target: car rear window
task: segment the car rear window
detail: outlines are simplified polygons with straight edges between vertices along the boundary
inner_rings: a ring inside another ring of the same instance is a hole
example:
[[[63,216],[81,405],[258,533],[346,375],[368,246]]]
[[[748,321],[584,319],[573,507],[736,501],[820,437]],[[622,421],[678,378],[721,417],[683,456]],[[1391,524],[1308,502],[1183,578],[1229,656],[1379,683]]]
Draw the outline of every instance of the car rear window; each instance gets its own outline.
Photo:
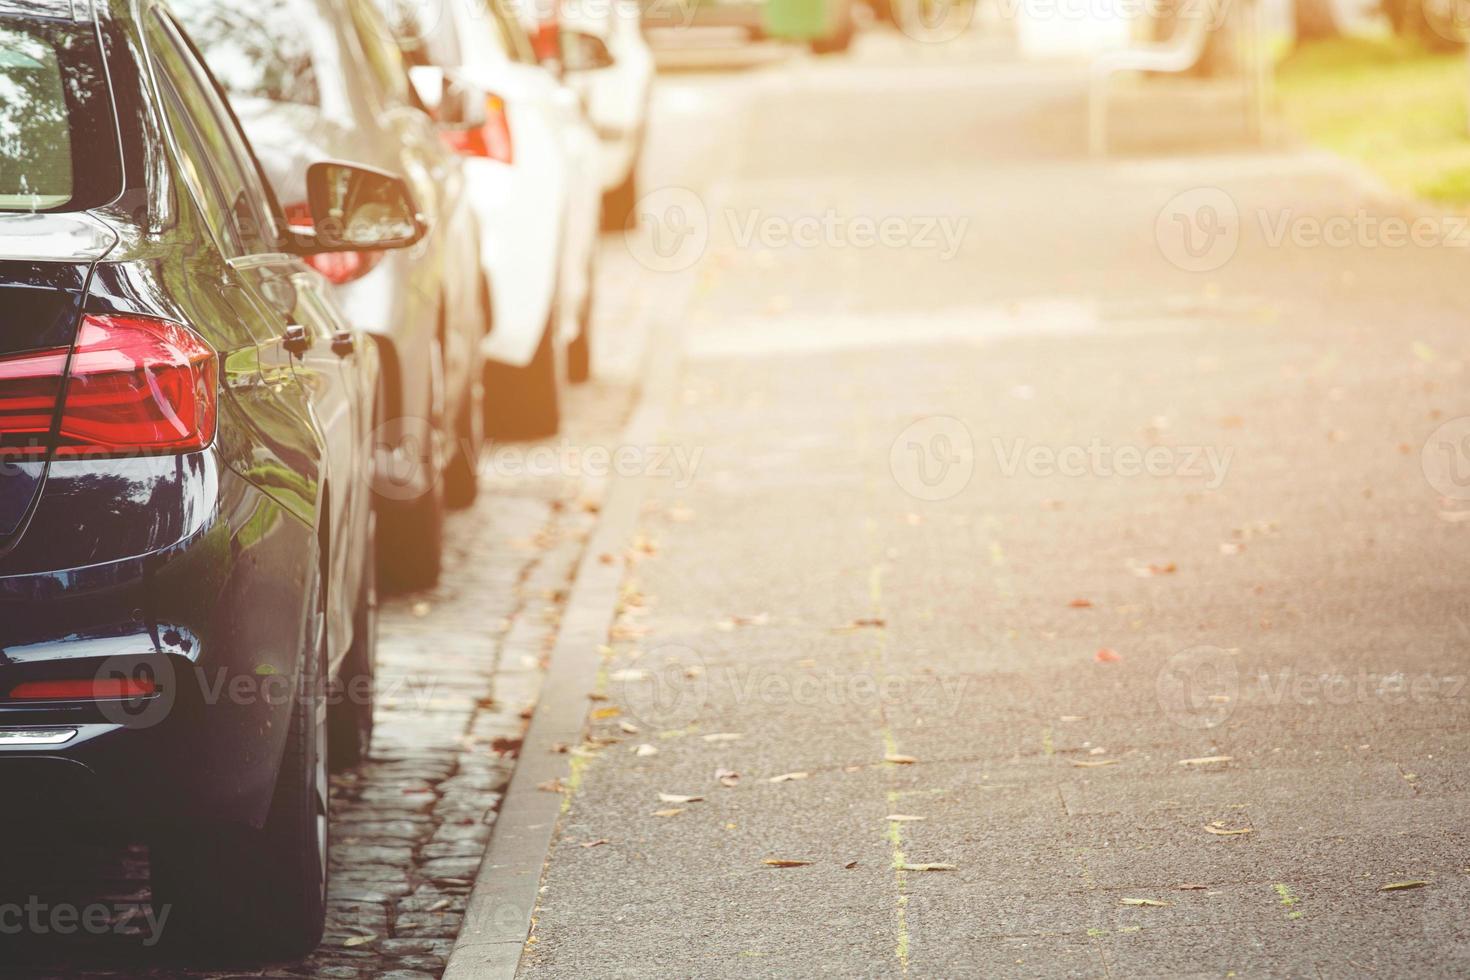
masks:
[[[294,0],[258,0],[231,6],[215,0],[171,0],[169,6],[207,63],[211,72],[228,94],[256,98],[272,102],[319,106],[322,100],[311,48],[311,32],[305,21],[313,15],[302,11]]]
[[[89,26],[38,23],[17,18],[0,18],[0,211],[21,212],[84,210],[110,202],[121,192],[121,172],[111,96],[101,62],[95,30]]]

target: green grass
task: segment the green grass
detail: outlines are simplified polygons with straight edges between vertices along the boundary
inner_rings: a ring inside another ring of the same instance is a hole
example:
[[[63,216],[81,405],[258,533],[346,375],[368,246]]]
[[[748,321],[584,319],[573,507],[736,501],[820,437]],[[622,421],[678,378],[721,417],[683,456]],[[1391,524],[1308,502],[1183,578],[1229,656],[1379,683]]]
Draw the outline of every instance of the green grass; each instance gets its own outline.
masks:
[[[1470,207],[1470,131],[1467,127],[1467,73],[1465,55],[1432,53],[1402,39],[1343,38],[1307,44],[1296,49],[1279,64],[1277,80],[1281,106],[1288,123],[1312,141],[1360,161],[1399,191],[1444,204]]]

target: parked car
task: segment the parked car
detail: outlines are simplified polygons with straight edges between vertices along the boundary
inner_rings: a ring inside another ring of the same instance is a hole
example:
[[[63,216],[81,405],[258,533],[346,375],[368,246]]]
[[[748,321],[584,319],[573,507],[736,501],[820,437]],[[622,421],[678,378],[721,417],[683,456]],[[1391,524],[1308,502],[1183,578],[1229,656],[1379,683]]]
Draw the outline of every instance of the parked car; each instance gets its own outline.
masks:
[[[168,909],[168,934],[267,959],[305,954],[322,935],[328,868],[328,764],[358,758],[370,732],[371,698],[323,696],[344,685],[360,694],[374,667],[374,509],[369,477],[379,362],[377,349],[343,317],[324,281],[302,259],[347,248],[363,254],[413,246],[426,234],[412,190],[395,176],[330,161],[310,167],[305,198],[316,230],[290,231],[247,141],[214,81],[168,10],[152,0],[0,0],[0,313],[0,770],[5,786],[4,819],[137,830],[150,840],[153,902]]]
[[[743,30],[752,41],[772,39],[806,43],[817,54],[839,53],[848,50],[855,35],[854,0],[642,0],[644,28],[653,31],[681,30],[687,28],[726,28]]]
[[[381,503],[381,570],[385,583],[398,590],[432,585],[439,575],[444,509],[474,500],[482,436],[483,385],[480,348],[488,326],[489,288],[478,260],[480,235],[459,158],[441,142],[434,124],[418,101],[389,27],[369,0],[259,0],[243,5],[214,0],[175,0],[174,8],[227,92],[291,221],[305,222],[307,164],[320,158],[353,161],[404,177],[423,211],[429,232],[414,249],[397,253],[340,253],[314,258],[350,319],[375,339],[384,363],[385,421],[377,435],[382,448],[376,484]]]
[[[421,100],[440,113],[445,139],[463,154],[469,186],[469,199],[479,213],[483,236],[480,249],[490,293],[492,328],[484,340],[487,430],[507,439],[553,435],[559,428],[562,379],[585,380],[590,372],[590,331],[601,187],[598,174],[598,142],[575,93],[539,64],[523,26],[499,0],[442,0],[422,9],[383,0],[396,15],[394,26]],[[471,118],[442,111],[466,95],[484,110]]]
[[[584,34],[597,38],[606,46],[612,61],[598,70],[569,71],[568,82],[581,95],[600,142],[600,177],[603,190],[603,230],[623,230],[638,200],[638,168],[644,144],[654,66],[653,56],[642,31],[641,10],[636,0],[563,0],[560,8],[561,58],[565,69],[580,69],[595,61],[596,52],[573,35]]]

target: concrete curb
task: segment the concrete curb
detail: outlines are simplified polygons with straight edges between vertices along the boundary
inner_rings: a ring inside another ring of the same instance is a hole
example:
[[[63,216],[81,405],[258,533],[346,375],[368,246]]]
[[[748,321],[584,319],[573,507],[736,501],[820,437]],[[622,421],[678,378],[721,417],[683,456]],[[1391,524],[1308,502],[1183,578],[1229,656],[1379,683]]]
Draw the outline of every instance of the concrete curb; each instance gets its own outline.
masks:
[[[597,526],[579,563],[537,704],[468,903],[462,928],[446,966],[445,980],[510,980],[515,977],[537,901],[542,876],[565,798],[563,794],[541,791],[539,785],[568,775],[567,757],[552,750],[554,744],[579,745],[585,729],[589,700],[602,659],[598,649],[608,640],[625,571],[621,563],[604,564],[599,556],[624,552],[636,531],[649,476],[611,477]],[[682,347],[679,321],[667,314],[651,324],[644,359],[644,383],[640,400],[622,435],[622,445],[649,446],[658,442],[677,379]],[[668,286],[674,300],[662,308],[667,311],[684,311],[695,282],[691,272]]]

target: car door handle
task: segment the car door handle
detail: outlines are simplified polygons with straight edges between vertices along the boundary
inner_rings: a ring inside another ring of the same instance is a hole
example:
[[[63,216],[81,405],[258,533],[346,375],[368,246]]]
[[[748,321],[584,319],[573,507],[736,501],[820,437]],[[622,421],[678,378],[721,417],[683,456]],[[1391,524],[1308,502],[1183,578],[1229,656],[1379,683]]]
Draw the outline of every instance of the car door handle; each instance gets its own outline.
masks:
[[[290,353],[300,355],[310,348],[312,343],[305,327],[294,323],[288,323],[282,338],[282,345]]]
[[[332,350],[340,357],[345,357],[353,353],[355,349],[355,340],[350,330],[340,330],[333,335]]]

